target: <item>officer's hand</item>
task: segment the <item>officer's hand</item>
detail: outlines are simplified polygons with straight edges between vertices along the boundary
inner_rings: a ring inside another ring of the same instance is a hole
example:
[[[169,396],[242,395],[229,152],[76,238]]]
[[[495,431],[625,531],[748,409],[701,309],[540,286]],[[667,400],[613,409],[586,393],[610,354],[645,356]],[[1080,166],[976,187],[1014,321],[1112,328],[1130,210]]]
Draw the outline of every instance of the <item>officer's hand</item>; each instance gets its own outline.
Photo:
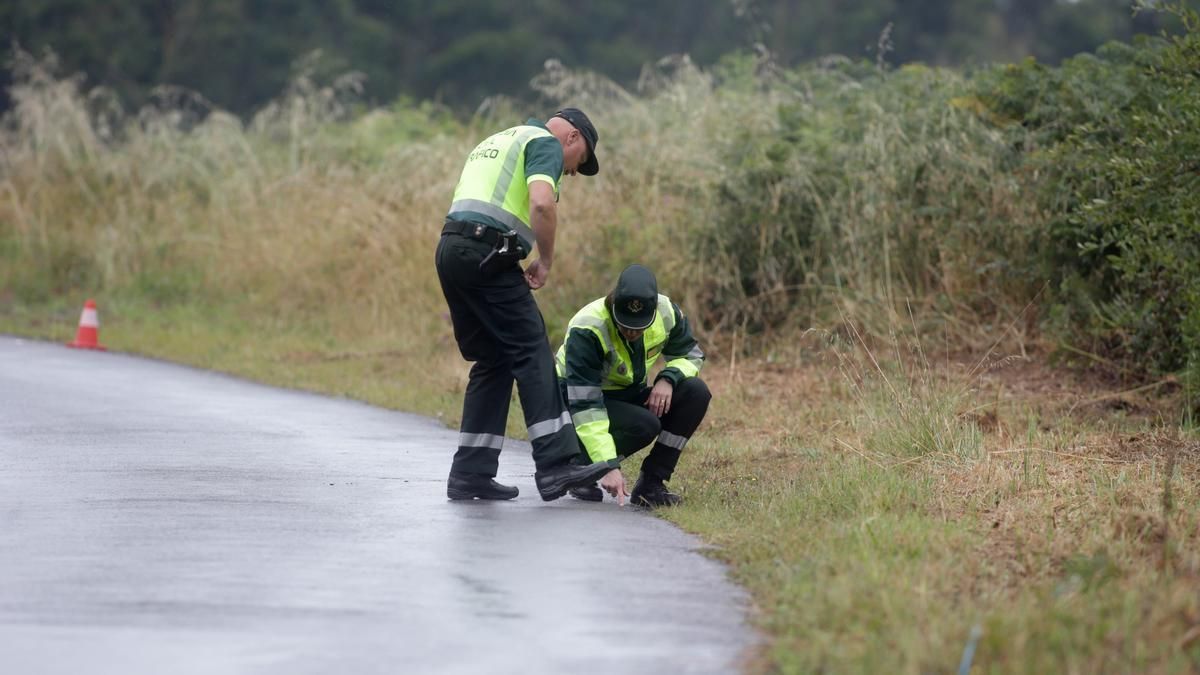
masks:
[[[645,404],[647,408],[657,416],[661,417],[669,412],[671,404],[673,392],[673,386],[669,380],[665,379],[660,379],[655,384]]]
[[[547,280],[550,269],[548,265],[543,264],[541,258],[537,258],[527,267],[524,272],[527,282],[531,289],[536,290],[544,286]]]
[[[624,478],[620,469],[611,469],[600,481],[600,486],[611,496],[617,499],[619,505],[623,506],[628,495]]]

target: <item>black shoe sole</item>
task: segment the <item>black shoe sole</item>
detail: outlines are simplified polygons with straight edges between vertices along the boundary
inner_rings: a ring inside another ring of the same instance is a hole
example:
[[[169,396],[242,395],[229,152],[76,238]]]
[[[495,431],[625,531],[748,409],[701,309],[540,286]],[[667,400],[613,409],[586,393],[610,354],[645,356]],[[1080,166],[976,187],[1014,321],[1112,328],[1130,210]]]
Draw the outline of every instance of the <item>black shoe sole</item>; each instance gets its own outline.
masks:
[[[478,499],[483,500],[511,500],[516,498],[519,494],[514,494],[510,496],[496,495],[486,495],[477,493],[472,491],[460,490],[448,488],[447,493],[448,499],[457,501]]]
[[[593,492],[583,493],[577,492],[574,488],[568,489],[568,494],[573,498],[583,501],[592,502],[603,502],[603,492]]]
[[[573,487],[583,487],[595,483],[612,469],[605,463],[599,462],[585,468],[591,469],[581,473],[570,479],[563,479],[548,486],[538,485],[539,493],[543,501],[552,501],[562,497]]]

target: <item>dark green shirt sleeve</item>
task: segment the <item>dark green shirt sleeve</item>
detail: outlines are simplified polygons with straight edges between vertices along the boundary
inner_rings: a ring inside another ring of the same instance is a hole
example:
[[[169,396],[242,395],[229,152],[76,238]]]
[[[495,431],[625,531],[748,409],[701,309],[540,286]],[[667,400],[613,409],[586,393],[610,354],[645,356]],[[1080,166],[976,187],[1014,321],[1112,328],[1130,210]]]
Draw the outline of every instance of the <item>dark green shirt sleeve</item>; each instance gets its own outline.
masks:
[[[555,137],[536,137],[525,146],[525,175],[527,179],[536,175],[545,175],[552,181],[555,193],[557,195],[563,171],[563,159],[562,146]]]
[[[704,354],[691,331],[689,321],[676,304],[672,302],[672,309],[675,319],[674,325],[663,348],[662,355],[667,365],[656,377],[656,381],[666,379],[675,387],[687,377],[696,375],[704,364]]]
[[[603,362],[603,349],[598,338],[589,330],[582,328],[571,328],[565,340],[565,381],[568,386],[601,386]]]
[[[603,365],[603,348],[598,337],[590,330],[576,327],[569,330],[565,342],[565,364],[564,385],[568,407],[579,438],[592,461],[606,461],[612,469],[620,467],[620,461],[616,454],[615,443],[610,433],[605,401],[602,389]]]

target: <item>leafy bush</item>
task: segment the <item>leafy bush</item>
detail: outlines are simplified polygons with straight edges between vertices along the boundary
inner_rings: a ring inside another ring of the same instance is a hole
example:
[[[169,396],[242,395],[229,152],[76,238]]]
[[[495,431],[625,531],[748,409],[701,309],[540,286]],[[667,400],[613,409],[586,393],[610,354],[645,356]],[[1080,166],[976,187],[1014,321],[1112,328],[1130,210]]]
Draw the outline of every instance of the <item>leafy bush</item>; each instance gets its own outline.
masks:
[[[1194,382],[1200,354],[1200,33],[1200,19],[1193,10],[1175,7],[1187,31],[1180,36],[1140,41],[1137,46],[1110,45],[1094,56],[1079,56],[1052,70],[1031,62],[1007,68],[982,89],[994,119],[1019,121],[1032,166],[1044,175],[1040,194],[1044,207],[1054,215],[1043,263],[1055,285],[1053,323],[1059,333],[1093,353],[1116,362],[1134,373],[1157,374],[1185,371]]]

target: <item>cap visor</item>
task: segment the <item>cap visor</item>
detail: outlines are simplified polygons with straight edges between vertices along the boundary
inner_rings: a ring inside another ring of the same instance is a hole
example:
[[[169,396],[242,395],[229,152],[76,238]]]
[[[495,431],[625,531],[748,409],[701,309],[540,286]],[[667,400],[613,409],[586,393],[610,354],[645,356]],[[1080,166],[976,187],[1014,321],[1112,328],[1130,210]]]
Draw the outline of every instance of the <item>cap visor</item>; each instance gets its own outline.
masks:
[[[599,170],[598,160],[593,152],[589,152],[589,157],[587,161],[578,167],[577,172],[586,176],[593,176],[597,174]]]
[[[653,312],[647,317],[633,317],[614,312],[614,321],[621,327],[632,330],[642,330],[648,328],[653,322],[657,313]]]

